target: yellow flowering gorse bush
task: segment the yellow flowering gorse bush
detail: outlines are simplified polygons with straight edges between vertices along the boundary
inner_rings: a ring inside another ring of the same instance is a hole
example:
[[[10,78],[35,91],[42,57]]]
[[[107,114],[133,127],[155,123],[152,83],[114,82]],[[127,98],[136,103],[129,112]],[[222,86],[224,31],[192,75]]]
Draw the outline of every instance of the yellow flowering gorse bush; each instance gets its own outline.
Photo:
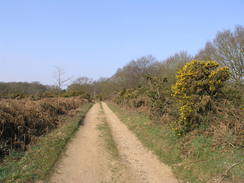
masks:
[[[202,113],[203,114],[211,109],[211,101],[218,96],[219,92],[220,94],[225,81],[228,80],[230,75],[228,67],[220,67],[218,63],[214,61],[207,61],[193,60],[188,63],[178,72],[176,77],[177,79],[176,85],[172,86],[172,95],[178,98],[180,106],[180,115],[178,121],[179,128],[178,133],[182,134],[187,132],[193,129],[199,124]]]

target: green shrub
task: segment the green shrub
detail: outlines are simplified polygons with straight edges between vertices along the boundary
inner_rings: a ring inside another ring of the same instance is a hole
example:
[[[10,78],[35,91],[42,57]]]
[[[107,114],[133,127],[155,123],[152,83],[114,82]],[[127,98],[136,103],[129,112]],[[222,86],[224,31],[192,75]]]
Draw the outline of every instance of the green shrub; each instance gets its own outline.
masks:
[[[149,97],[150,105],[150,113],[151,117],[155,118],[163,116],[166,112],[167,107],[169,103],[168,99],[166,96],[167,91],[165,85],[166,82],[167,84],[167,78],[163,78],[155,76],[147,76],[147,88],[146,92],[148,99]]]
[[[178,99],[180,106],[180,115],[177,123],[178,127],[174,129],[180,134],[183,134],[197,127],[203,121],[202,119],[204,115],[211,110],[213,110],[213,103],[216,99],[221,97],[222,91],[221,91],[225,81],[228,80],[230,75],[228,67],[220,67],[218,63],[214,61],[203,61],[193,60],[185,65],[176,75],[177,80],[176,84],[172,88],[172,95]]]
[[[223,88],[223,92],[227,99],[233,104],[237,107],[239,107],[243,109],[244,109],[244,97],[243,93],[244,89],[244,86],[240,85],[231,85],[231,84]]]

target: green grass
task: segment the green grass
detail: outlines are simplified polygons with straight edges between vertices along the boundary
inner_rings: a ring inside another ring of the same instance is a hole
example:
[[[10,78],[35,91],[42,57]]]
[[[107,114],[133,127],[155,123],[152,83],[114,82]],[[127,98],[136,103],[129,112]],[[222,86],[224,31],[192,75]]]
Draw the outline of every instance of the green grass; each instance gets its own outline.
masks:
[[[1,163],[0,172],[0,182],[11,183],[9,182],[18,183],[33,182],[36,180],[45,180],[48,176],[50,171],[53,167],[58,159],[59,155],[64,150],[65,146],[70,139],[74,134],[79,127],[85,115],[90,108],[92,104],[84,104],[80,109],[79,113],[72,117],[67,117],[63,125],[44,136],[39,139],[37,143],[31,147],[31,149],[24,153],[13,153],[5,159],[3,163]]]
[[[204,136],[200,134],[191,135],[183,137],[179,137],[168,127],[159,123],[152,122],[147,115],[132,111],[124,110],[117,105],[108,102],[109,107],[113,110],[121,120],[123,122],[127,125],[129,129],[135,133],[138,138],[144,145],[155,153],[162,162],[172,167],[173,171],[177,177],[185,182],[194,183],[199,183],[214,182],[214,180],[222,178],[228,169],[237,162],[243,162],[240,164],[232,168],[224,178],[224,182],[231,182],[240,183],[244,181],[244,151],[240,148],[227,149],[223,147],[217,147],[213,148],[212,138]]]
[[[108,151],[111,155],[113,158],[118,159],[119,159],[119,152],[116,144],[113,138],[111,129],[109,125],[106,120],[106,118],[104,114],[103,107],[100,102],[100,104],[102,111],[100,111],[99,117],[100,119],[103,123],[99,125],[98,126],[99,131],[100,129],[101,135],[104,139],[105,144]]]

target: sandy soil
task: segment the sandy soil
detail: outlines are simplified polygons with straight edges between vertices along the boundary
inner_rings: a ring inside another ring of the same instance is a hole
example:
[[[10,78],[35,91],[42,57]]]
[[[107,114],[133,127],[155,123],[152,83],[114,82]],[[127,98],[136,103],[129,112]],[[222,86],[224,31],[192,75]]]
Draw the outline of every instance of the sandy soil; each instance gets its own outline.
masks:
[[[100,108],[100,104],[95,104],[87,114],[84,122],[84,126],[81,126],[75,136],[68,145],[65,153],[55,169],[55,173],[51,177],[50,182],[55,183],[97,183],[106,182],[110,181],[111,171],[109,167],[109,161],[108,154],[103,147],[102,139],[99,135],[99,131],[97,127],[101,122],[98,118]]]
[[[88,113],[85,119],[84,126],[81,126],[75,136],[68,145],[64,154],[55,168],[54,172],[50,178],[50,183],[128,183],[177,183],[177,181],[174,177],[170,169],[159,161],[152,153],[143,147],[134,134],[130,132],[127,128],[108,107],[104,102],[103,105],[104,113],[101,113],[101,108],[99,104],[95,104]],[[101,115],[105,115],[107,122],[111,128],[114,139],[118,147],[120,158],[116,159],[112,158],[105,146],[104,139],[99,131],[98,126],[104,122],[101,117]]]
[[[172,173],[169,167],[163,164],[158,160],[156,156],[146,149],[139,141],[134,134],[129,131],[128,129],[108,107],[104,102],[103,104],[104,112],[106,116],[108,122],[111,127],[113,134],[114,139],[117,144],[121,157],[127,162],[127,166],[131,169],[132,173],[136,178],[138,183],[176,183],[178,182]]]

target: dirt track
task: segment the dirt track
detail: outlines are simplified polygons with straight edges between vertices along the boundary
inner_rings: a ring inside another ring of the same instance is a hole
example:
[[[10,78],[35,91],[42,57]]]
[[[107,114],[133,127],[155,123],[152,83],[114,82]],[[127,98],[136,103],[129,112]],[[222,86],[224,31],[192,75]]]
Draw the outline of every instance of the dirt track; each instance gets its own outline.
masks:
[[[144,148],[138,140],[117,117],[108,107],[104,102],[103,104],[104,114],[101,113],[101,108],[99,104],[95,104],[87,115],[83,126],[79,129],[77,133],[70,143],[68,144],[67,149],[60,161],[55,168],[55,171],[51,177],[49,182],[56,183],[112,183],[116,182],[121,183],[121,182],[142,183],[177,183],[176,179],[173,175],[168,167],[161,163],[159,161],[151,152]],[[102,138],[97,126],[100,124],[104,123],[101,119],[101,115],[105,115],[107,123],[108,123],[112,130],[113,136],[118,148],[120,156],[119,160],[111,157],[104,144],[104,139]]]

